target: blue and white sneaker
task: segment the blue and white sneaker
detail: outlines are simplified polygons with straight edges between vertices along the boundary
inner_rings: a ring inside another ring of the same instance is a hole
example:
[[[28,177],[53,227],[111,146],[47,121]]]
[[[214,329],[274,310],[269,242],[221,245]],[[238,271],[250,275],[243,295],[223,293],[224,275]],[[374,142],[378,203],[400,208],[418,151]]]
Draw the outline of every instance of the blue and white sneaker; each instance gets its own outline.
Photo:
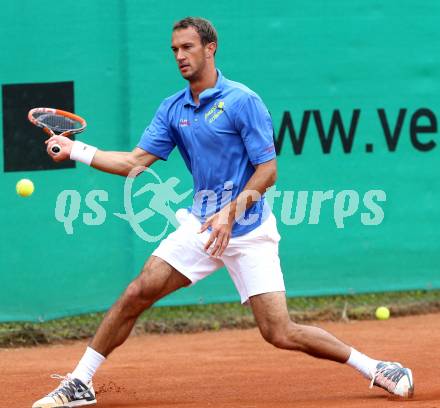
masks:
[[[377,364],[375,372],[372,375],[372,379],[370,385],[371,389],[374,385],[382,388],[394,395],[407,398],[411,398],[414,393],[414,386],[412,372],[409,368],[403,367],[400,363],[392,362],[381,362]]]
[[[61,380],[60,385],[48,395],[37,401],[33,404],[32,408],[57,408],[76,407],[94,404],[96,404],[95,392],[91,381],[88,385],[86,385],[78,379],[73,377],[69,374],[62,376],[55,374],[50,377]]]

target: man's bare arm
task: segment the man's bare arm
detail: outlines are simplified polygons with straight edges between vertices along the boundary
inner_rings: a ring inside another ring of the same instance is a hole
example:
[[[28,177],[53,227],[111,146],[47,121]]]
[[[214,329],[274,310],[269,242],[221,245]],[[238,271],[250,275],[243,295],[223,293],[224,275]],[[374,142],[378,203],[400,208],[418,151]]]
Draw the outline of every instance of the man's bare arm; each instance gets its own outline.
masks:
[[[130,152],[109,151],[97,150],[92,159],[91,166],[104,172],[126,176],[136,167],[143,166],[148,167],[160,158],[137,147]],[[54,161],[59,162],[70,159],[71,150],[74,142],[69,138],[61,136],[54,136],[46,141],[47,147],[47,151]],[[52,145],[56,143],[61,147],[61,151],[57,154],[54,154],[51,149]]]
[[[276,159],[274,159],[256,166],[256,170],[245,186],[243,190],[234,201],[231,202],[228,209],[224,211],[229,211],[228,218],[230,222],[232,222],[239,218],[253,203],[260,200],[262,195],[272,186],[275,184],[277,176],[277,164]]]
[[[277,175],[277,170],[276,159],[257,165],[256,170],[245,186],[243,190],[236,199],[224,207],[219,212],[208,218],[201,228],[200,233],[211,227],[212,231],[208,240],[205,246],[207,252],[213,244],[210,254],[215,257],[221,256],[228,245],[231,235],[232,227],[235,221],[255,202],[260,200],[262,195],[275,183]]]
[[[91,166],[97,169],[108,173],[117,174],[123,176],[127,176],[130,172],[133,169],[140,166],[148,167],[160,158],[137,147],[133,151],[129,152],[104,151],[98,150],[92,160]]]

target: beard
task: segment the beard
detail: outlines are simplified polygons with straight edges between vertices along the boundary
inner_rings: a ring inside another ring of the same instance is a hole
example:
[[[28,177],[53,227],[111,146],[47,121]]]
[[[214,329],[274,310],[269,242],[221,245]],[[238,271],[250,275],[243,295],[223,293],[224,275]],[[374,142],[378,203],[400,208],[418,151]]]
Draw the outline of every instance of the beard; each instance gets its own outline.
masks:
[[[204,64],[201,64],[194,68],[194,66],[189,64],[189,68],[187,70],[183,71],[179,69],[181,74],[184,79],[191,82],[192,81],[198,80],[202,75],[202,73],[204,69]]]

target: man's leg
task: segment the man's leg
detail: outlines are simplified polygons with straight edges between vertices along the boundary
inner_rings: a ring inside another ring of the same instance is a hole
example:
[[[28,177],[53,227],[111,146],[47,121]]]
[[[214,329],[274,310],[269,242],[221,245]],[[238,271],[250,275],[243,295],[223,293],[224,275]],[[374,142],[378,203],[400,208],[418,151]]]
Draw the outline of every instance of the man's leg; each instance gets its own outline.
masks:
[[[107,313],[89,346],[102,355],[106,357],[117,347],[123,343],[127,338],[140,314],[154,303],[165,296],[181,288],[190,284],[190,280],[180,273],[174,268],[160,258],[152,256],[145,264],[141,273],[135,280],[131,282],[122,295]]]
[[[73,403],[77,406],[87,405],[96,403],[95,394],[91,382],[92,377],[100,365],[111,352],[126,340],[140,314],[158,300],[182,287],[189,285],[191,281],[159,257],[151,256],[144,266],[139,276],[133,281],[129,285],[122,295],[107,313],[84,355],[71,375],[64,377],[60,377],[62,381],[59,387],[45,397],[34,403],[33,408],[53,408],[69,406]]]
[[[249,299],[257,324],[264,339],[278,348],[294,350],[304,352],[314,357],[326,359],[341,363],[345,363],[349,358],[351,352],[351,348],[324,330],[318,327],[296,324],[292,322],[289,316],[284,292],[274,292],[253,296]]]
[[[346,363],[357,369],[375,385],[379,386],[396,395],[407,397],[411,397],[414,390],[411,370],[404,368],[399,363],[387,363],[372,359],[345,344],[329,333],[317,327],[297,324],[291,321],[289,316],[284,292],[272,292],[250,297],[249,299],[257,324],[264,339],[278,348],[300,351],[308,354],[314,357],[326,359],[341,363]]]

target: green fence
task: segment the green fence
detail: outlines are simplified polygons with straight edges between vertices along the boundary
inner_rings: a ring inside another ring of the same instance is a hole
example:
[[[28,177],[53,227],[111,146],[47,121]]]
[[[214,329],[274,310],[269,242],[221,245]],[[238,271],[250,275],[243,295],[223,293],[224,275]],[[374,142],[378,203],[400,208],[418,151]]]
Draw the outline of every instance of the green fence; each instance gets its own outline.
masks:
[[[226,2],[200,6],[176,2],[113,0],[108,1],[38,2],[19,0],[2,4],[0,83],[3,87],[2,119],[1,194],[0,321],[28,320],[35,321],[106,309],[136,274],[157,244],[141,240],[126,221],[112,214],[124,212],[124,178],[100,173],[79,163],[76,167],[34,170],[39,159],[43,161],[43,134],[12,114],[28,109],[30,84],[43,84],[33,101],[60,97],[57,83],[73,86],[75,112],[88,118],[88,129],[81,139],[107,150],[129,150],[134,146],[163,98],[186,86],[176,68],[170,49],[170,32],[174,21],[189,15],[201,15],[213,21],[219,33],[217,64],[227,78],[245,83],[263,98],[273,117],[279,162],[278,194],[272,194],[281,235],[280,252],[289,296],[356,293],[378,291],[439,288],[440,238],[437,225],[440,214],[438,180],[438,123],[440,87],[440,34],[438,27],[440,4],[436,1],[345,2],[253,1]],[[192,288],[184,289],[160,302],[165,305],[234,301],[239,299],[225,271],[220,271]],[[176,189],[181,193],[191,187],[190,178],[177,152],[167,161],[153,167],[162,180],[177,175],[181,181]],[[32,179],[37,189],[32,197],[22,199],[15,194],[15,183],[23,177]],[[161,232],[165,220],[155,214],[148,223],[149,232]],[[73,209],[78,211],[69,234],[60,220]],[[32,148],[21,149],[15,141],[33,137]],[[93,211],[94,203],[100,204],[100,215]],[[65,189],[79,192],[74,194],[60,195]],[[133,204],[139,207],[147,203],[140,200]]]

